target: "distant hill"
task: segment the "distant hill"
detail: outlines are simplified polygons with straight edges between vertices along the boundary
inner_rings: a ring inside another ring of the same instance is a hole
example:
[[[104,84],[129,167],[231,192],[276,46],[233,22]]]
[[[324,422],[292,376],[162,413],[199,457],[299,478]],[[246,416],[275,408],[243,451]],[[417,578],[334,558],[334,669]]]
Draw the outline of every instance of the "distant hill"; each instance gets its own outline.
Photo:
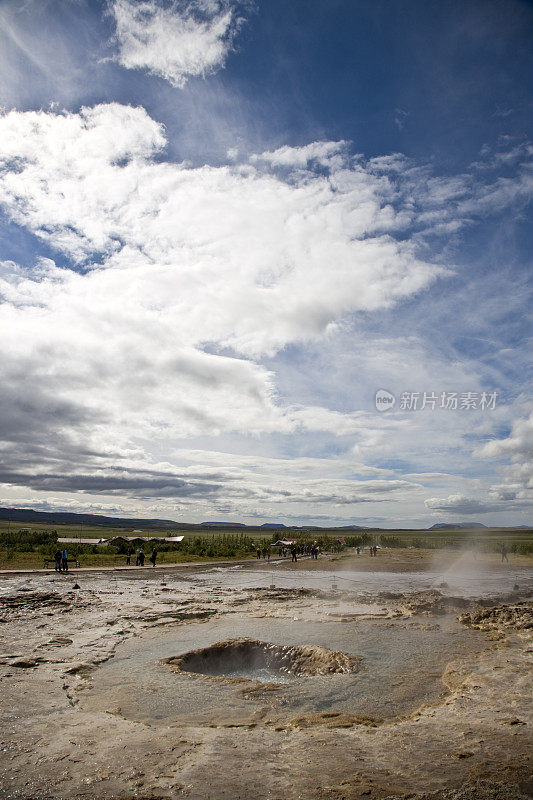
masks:
[[[18,522],[74,525],[86,525],[110,527],[124,527],[153,528],[162,527],[166,528],[179,526],[177,522],[169,520],[155,519],[123,518],[112,517],[90,514],[84,514],[69,512],[41,512],[30,509],[22,509],[0,508],[0,520],[8,520]]]
[[[429,530],[433,530],[458,529],[485,529],[488,527],[482,523],[476,522],[469,523],[463,522],[465,523],[438,523],[433,525]]]
[[[154,518],[156,519],[112,517],[103,515],[56,511],[52,512],[44,512],[31,509],[17,509],[6,507],[0,507],[0,520],[24,524],[41,524],[49,526],[59,525],[80,526],[87,526],[144,530],[149,529],[155,530],[159,529],[197,532],[203,529],[221,530],[228,529],[239,529],[256,535],[265,534],[267,530],[282,529],[295,532],[300,531],[302,536],[311,531],[323,531],[332,536],[335,532],[362,531],[371,531],[382,533],[394,532],[395,528],[372,528],[368,526],[352,525],[334,526],[298,525],[289,525],[269,522],[255,525],[248,525],[240,522],[210,521],[196,523]],[[460,523],[436,523],[429,530],[478,529],[485,529],[489,527],[479,522],[462,522]],[[500,530],[532,530],[528,525],[506,528]],[[427,530],[429,529],[408,529],[412,530]]]
[[[242,528],[247,527],[244,523],[228,522],[202,522],[199,527],[214,527],[218,528],[223,527],[233,527],[231,528],[240,527]]]
[[[337,530],[364,530],[363,526],[353,525],[346,525],[342,526],[335,526],[336,531]]]

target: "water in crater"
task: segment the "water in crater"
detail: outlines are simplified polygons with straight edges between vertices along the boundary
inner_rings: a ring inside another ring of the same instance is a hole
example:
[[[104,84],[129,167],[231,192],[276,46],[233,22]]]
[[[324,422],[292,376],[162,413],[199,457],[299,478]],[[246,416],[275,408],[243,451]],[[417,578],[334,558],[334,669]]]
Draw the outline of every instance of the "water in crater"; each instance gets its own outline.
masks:
[[[190,623],[176,627],[152,629],[119,645],[115,656],[93,673],[92,687],[79,693],[81,705],[88,710],[119,713],[126,718],[151,724],[248,724],[252,722],[286,720],[298,715],[325,712],[365,715],[387,719],[411,713],[423,704],[438,702],[446,691],[442,676],[449,662],[481,653],[490,643],[483,632],[465,628],[453,616],[395,620],[313,621],[247,617],[243,615],[228,615],[221,619]],[[215,642],[248,637],[280,646],[312,645],[362,657],[358,672],[286,676],[282,682],[278,670],[267,664],[258,664],[255,674],[240,664],[226,665],[225,677],[254,679],[265,683],[252,684],[221,680],[185,670],[176,672],[164,660],[209,647]]]

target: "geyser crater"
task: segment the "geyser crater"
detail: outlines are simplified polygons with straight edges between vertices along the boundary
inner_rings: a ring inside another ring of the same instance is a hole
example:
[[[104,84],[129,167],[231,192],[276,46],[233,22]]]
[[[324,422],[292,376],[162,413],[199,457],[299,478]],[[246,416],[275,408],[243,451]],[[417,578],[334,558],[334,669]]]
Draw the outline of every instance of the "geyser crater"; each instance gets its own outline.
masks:
[[[301,676],[310,676],[358,672],[361,660],[360,656],[315,645],[279,645],[250,638],[237,638],[216,642],[210,646],[163,659],[174,671],[181,673],[191,673],[231,681],[253,681],[278,684],[288,682]]]

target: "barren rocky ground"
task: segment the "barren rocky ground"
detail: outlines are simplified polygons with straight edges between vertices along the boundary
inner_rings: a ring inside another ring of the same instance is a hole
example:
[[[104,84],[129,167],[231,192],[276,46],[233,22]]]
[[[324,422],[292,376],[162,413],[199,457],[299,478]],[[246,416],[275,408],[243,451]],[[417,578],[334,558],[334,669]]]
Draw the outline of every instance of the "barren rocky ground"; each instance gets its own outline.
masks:
[[[522,800],[533,796],[531,768],[531,676],[533,608],[526,591],[483,599],[453,597],[437,589],[400,594],[384,591],[372,598],[339,590],[337,619],[376,619],[386,636],[387,624],[425,627],[438,625],[442,614],[455,614],[466,631],[482,631],[486,644],[481,651],[449,662],[443,673],[440,699],[399,718],[381,719],[329,710],[271,721],[267,713],[242,726],[222,718],[207,725],[156,725],[124,718],[118,708],[89,711],[83,697],[98,678],[99,665],[113,658],[123,643],[148,632],[185,631],[190,624],[238,614],[240,618],[315,619],[328,599],[322,590],[217,587],[197,584],[192,575],[182,579],[144,570],[133,575],[97,574],[73,576],[3,576],[0,598],[0,678],[1,734],[0,796],[21,799],[187,798],[191,799],[354,800],[358,798],[461,800]]]

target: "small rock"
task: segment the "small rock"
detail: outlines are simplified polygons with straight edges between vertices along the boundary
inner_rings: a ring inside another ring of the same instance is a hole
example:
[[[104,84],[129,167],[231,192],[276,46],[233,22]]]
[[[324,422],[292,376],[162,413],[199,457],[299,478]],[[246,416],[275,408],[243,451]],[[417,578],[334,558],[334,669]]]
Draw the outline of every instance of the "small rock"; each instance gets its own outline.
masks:
[[[37,666],[37,662],[35,659],[28,657],[23,657],[15,660],[11,662],[10,666],[20,668],[33,668]]]
[[[79,584],[77,583],[75,583],[72,588],[75,590],[79,590],[81,588]]]

